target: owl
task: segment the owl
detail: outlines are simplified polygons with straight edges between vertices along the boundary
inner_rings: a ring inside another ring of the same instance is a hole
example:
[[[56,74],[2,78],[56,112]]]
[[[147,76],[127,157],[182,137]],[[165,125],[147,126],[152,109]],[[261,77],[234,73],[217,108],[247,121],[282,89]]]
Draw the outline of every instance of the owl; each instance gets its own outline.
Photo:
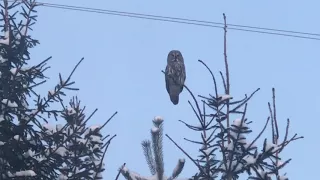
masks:
[[[180,51],[176,50],[173,50],[169,52],[167,59],[167,64],[165,72],[165,76],[166,88],[168,93],[170,97],[171,102],[176,106],[179,102],[179,95],[182,91],[184,86],[184,83],[186,78],[186,74],[183,56],[182,55]]]

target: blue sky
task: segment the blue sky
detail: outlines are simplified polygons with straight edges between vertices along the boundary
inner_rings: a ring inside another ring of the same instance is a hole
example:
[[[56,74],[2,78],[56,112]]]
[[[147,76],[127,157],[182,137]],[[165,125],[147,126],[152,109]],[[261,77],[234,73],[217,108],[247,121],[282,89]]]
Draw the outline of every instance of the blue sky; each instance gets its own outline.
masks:
[[[165,67],[167,53],[173,49],[179,49],[184,55],[187,74],[186,84],[196,94],[206,95],[213,92],[213,86],[209,74],[197,60],[201,59],[207,63],[215,74],[219,76],[219,69],[224,71],[223,58],[223,31],[220,29],[122,17],[42,7],[38,7],[38,22],[33,33],[34,37],[40,40],[41,45],[32,50],[33,63],[37,63],[49,56],[53,56],[47,75],[51,78],[47,84],[38,89],[44,96],[58,81],[58,72],[66,77],[78,61],[84,56],[84,61],[74,75],[73,79],[81,90],[77,92],[69,92],[68,96],[77,95],[87,107],[87,114],[91,113],[96,108],[100,109],[90,123],[99,124],[108,119],[115,111],[119,112],[103,132],[117,135],[106,155],[106,172],[103,179],[114,179],[120,166],[125,162],[130,169],[144,175],[150,175],[142,152],[141,141],[150,138],[151,121],[155,115],[163,115],[165,132],[196,158],[198,146],[185,142],[182,138],[200,139],[200,134],[192,132],[177,121],[181,119],[192,124],[198,123],[187,102],[191,98],[186,90],[181,93],[179,106],[173,106],[166,91],[162,71]],[[251,126],[256,136],[262,128],[268,115],[267,102],[271,100],[271,88],[276,87],[278,120],[283,134],[287,118],[291,119],[291,136],[295,133],[305,136],[305,139],[294,142],[283,152],[283,158],[294,158],[282,173],[287,172],[291,180],[316,177],[317,163],[320,159],[313,151],[319,152],[317,132],[320,123],[317,119],[320,110],[318,93],[320,89],[317,72],[319,65],[318,41],[228,30],[228,56],[231,75],[231,95],[240,100],[246,93],[250,93],[257,88],[261,88],[249,104],[247,117],[255,123]],[[318,10],[319,1],[270,1],[266,2],[248,1],[168,1],[149,1],[145,0],[133,1],[126,0],[109,1],[97,0],[93,1],[59,0],[51,0],[50,3],[55,3],[159,15],[222,22],[222,12],[227,14],[228,23],[319,33],[320,27],[317,22],[320,14]],[[188,158],[166,138],[164,138],[164,156],[166,175],[171,173],[179,158]],[[196,167],[187,159],[181,177],[188,177],[196,173]],[[262,136],[270,138],[270,129]]]

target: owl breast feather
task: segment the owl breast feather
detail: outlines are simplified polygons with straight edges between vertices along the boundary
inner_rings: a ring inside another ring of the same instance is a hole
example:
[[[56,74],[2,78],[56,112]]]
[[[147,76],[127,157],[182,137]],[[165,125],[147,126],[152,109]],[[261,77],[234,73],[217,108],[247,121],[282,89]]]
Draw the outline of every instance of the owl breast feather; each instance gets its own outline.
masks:
[[[174,65],[176,66],[167,66],[167,82],[169,86],[168,88],[170,88],[170,86],[175,89],[174,91],[177,91],[176,90],[178,86],[179,91],[176,92],[180,92],[179,93],[182,91],[185,79],[184,68],[178,65]]]

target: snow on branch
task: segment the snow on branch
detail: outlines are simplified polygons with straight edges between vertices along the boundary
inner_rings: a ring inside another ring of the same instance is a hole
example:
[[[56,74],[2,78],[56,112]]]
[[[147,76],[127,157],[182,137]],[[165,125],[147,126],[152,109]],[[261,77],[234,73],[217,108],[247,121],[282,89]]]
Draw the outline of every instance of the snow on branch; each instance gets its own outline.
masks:
[[[279,173],[292,159],[283,160],[280,156],[280,152],[291,142],[304,137],[295,134],[289,138],[289,120],[287,120],[287,126],[285,130],[283,141],[279,141],[280,133],[276,116],[275,93],[274,87],[272,90],[273,94],[273,101],[272,106],[269,102],[269,107],[270,117],[268,117],[263,127],[256,137],[252,139],[248,139],[248,135],[252,133],[250,126],[250,122],[247,117],[247,110],[249,101],[259,89],[254,90],[249,96],[245,95],[241,100],[235,100],[230,91],[230,76],[226,51],[226,35],[227,31],[226,16],[223,15],[225,24],[224,29],[224,57],[226,72],[219,72],[222,81],[221,90],[212,71],[202,60],[198,61],[207,68],[213,80],[214,92],[206,96],[200,95],[200,102],[189,88],[185,84],[184,86],[193,99],[193,103],[188,102],[198,121],[198,124],[189,124],[184,121],[178,120],[192,131],[199,133],[198,140],[185,138],[188,141],[198,146],[200,154],[195,159],[191,156],[168,135],[165,135],[196,165],[198,172],[191,178],[195,180],[201,179],[205,180],[210,179],[221,179],[225,180],[238,179],[241,174],[247,174],[248,179],[263,180],[269,180],[272,178],[283,180],[288,179],[287,175]],[[262,138],[263,131],[270,125],[272,130],[272,135],[270,139],[265,138],[260,146],[257,145]],[[230,124],[231,116],[236,118]],[[218,91],[223,91],[222,96]]]
[[[179,176],[183,169],[185,161],[184,159],[179,159],[177,164],[173,171],[171,176],[167,177],[164,173],[163,150],[163,141],[162,143],[163,137],[163,118],[159,116],[156,116],[153,120],[154,127],[151,128],[151,141],[149,140],[145,140],[141,142],[142,146],[145,157],[146,160],[150,171],[152,175],[153,176],[146,177],[148,176],[142,176],[139,174],[130,170],[126,167],[122,167],[118,169],[124,177],[128,180],[177,180],[178,175]]]
[[[81,59],[66,79],[59,74],[59,81],[54,88],[50,90],[44,96],[36,92],[36,87],[45,83],[47,78],[44,73],[49,67],[47,64],[50,57],[35,65],[29,65],[30,55],[29,50],[39,44],[39,41],[34,39],[28,34],[37,20],[36,9],[37,5],[35,0],[13,1],[4,0],[0,2],[2,10],[0,12],[1,20],[0,27],[4,33],[4,36],[0,36],[0,164],[0,179],[30,179],[34,180],[47,179],[83,179],[87,180],[94,179],[102,179],[102,173],[104,170],[104,158],[111,141],[115,136],[106,135],[101,131],[105,126],[117,113],[114,113],[107,121],[100,125],[88,126],[89,122],[96,110],[90,115],[86,117],[85,112],[85,108],[80,104],[80,100],[76,97],[71,98],[69,105],[65,104],[64,96],[66,96],[65,90],[74,91],[79,89],[72,86],[76,83],[70,79],[83,59]],[[51,108],[56,103],[62,107]],[[59,121],[59,124],[54,124],[54,120]],[[21,7],[20,11],[16,12],[18,7]],[[18,22],[17,19],[23,19]]]

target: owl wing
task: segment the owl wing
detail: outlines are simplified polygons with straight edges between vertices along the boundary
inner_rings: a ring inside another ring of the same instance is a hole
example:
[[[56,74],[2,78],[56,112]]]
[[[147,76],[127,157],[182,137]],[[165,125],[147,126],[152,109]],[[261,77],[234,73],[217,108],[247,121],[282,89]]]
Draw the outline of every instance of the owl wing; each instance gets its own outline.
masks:
[[[186,75],[185,66],[183,63],[180,65],[179,73],[180,73],[178,77],[179,77],[179,82],[181,86],[181,89],[180,91],[181,93],[184,87],[184,83],[186,79]]]
[[[170,79],[169,75],[170,69],[169,71],[170,68],[167,64],[165,71],[165,75],[166,89],[169,94],[170,92],[169,88],[170,84]]]
[[[178,63],[180,64],[177,64],[173,67],[172,67],[169,65],[166,66],[165,75],[166,84],[166,88],[168,92],[169,93],[170,93],[169,91],[170,85],[175,85],[180,87],[180,90],[178,91],[182,92],[184,83],[186,78],[185,67],[183,63],[182,64]]]

